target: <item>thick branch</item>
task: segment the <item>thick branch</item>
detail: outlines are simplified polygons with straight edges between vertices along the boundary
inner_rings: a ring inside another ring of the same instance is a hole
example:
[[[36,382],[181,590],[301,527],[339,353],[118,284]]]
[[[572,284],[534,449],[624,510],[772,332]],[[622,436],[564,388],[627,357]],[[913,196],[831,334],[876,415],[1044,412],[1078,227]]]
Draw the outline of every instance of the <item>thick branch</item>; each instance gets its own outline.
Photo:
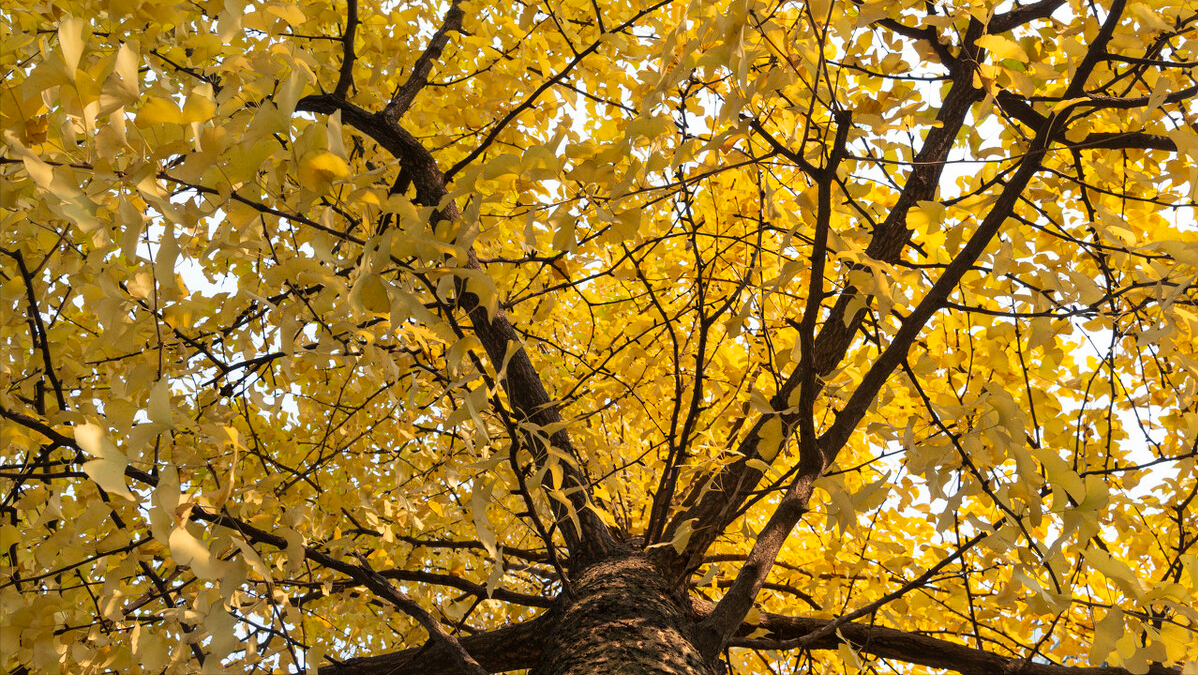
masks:
[[[492,673],[528,668],[535,664],[540,656],[545,635],[549,632],[552,621],[551,615],[543,615],[536,619],[520,624],[508,626],[489,632],[462,638],[458,641],[487,671]],[[337,664],[320,667],[318,675],[456,675],[456,669],[442,645],[431,643],[397,652],[375,656],[350,659]]]
[[[435,32],[425,50],[416,61],[406,82],[398,88],[382,113],[383,118],[392,123],[397,122],[409,108],[417,95],[427,83],[433,64],[441,55],[448,42],[450,32],[461,32],[464,14],[455,0],[448,10],[441,27]]]
[[[361,565],[348,570],[350,576],[372,590],[380,597],[390,602],[402,611],[415,619],[427,631],[434,642],[445,650],[458,671],[470,675],[486,675],[487,671],[477,662],[461,644],[455,636],[447,632],[438,620],[405,594],[398,590],[383,577],[369,567],[365,558],[359,555]]]
[[[1175,142],[1167,136],[1142,132],[1095,132],[1088,135],[1081,141],[1069,144],[1070,148],[1083,149],[1121,149],[1160,150],[1176,152],[1178,149]]]
[[[549,452],[544,441],[546,434],[553,447],[570,457],[577,457],[556,404],[551,400],[515,330],[501,309],[490,312],[473,290],[479,282],[489,283],[474,252],[470,249],[463,269],[456,274],[458,295],[456,307],[445,306],[446,311],[461,311],[469,317],[475,333],[495,368],[502,371],[502,381],[512,407],[519,416],[526,443],[538,465],[548,462]],[[442,221],[456,221],[459,217],[457,206],[446,198],[445,178],[432,155],[418,140],[397,123],[331,96],[306,96],[297,104],[297,110],[328,114],[340,109],[343,122],[370,137],[396,157],[411,178],[418,204],[436,209],[431,219],[433,226]],[[563,462],[566,483],[561,487],[568,497],[581,530],[577,531],[567,510],[555,500],[550,501],[574,563],[597,559],[620,547],[597,514],[590,509],[588,484],[576,466]]]
[[[771,400],[771,406],[777,412],[761,416],[736,448],[742,458],[713,474],[697,478],[683,505],[683,509],[671,522],[664,539],[668,539],[683,523],[693,520],[696,527],[684,551],[676,555],[670,546],[656,550],[660,565],[682,578],[697,565],[703,553],[735,518],[740,506],[757,485],[763,474],[749,462],[758,458],[758,445],[765,422],[774,415],[782,415],[784,443],[798,419],[795,415],[782,413],[791,409],[790,395],[804,380],[804,370],[796,367]],[[973,71],[969,66],[953,65],[953,84],[937,116],[939,125],[929,130],[922,148],[913,162],[913,170],[898,199],[885,221],[879,225],[866,252],[869,257],[884,263],[895,263],[911,237],[906,225],[907,212],[919,202],[933,198],[949,153],[972,105],[983,97],[983,91],[973,88]],[[848,284],[841,292],[814,341],[810,361],[816,375],[826,376],[840,363],[860,325],[865,310],[861,306],[850,315],[849,309],[861,291]],[[974,20],[967,32],[962,64],[975,62],[982,54],[972,43],[981,35],[981,25]],[[814,397],[823,381],[817,377],[816,386],[808,387]]]
[[[781,548],[793,527],[806,512],[815,478],[813,474],[801,473],[791,485],[758,537],[747,559],[739,571],[733,584],[705,620],[700,623],[698,630],[698,646],[705,659],[712,660],[727,646],[756,599]]]
[[[1061,111],[1049,117],[1039,131],[1015,173],[1006,185],[976,231],[925,296],[903,322],[893,339],[872,365],[843,408],[839,411],[833,424],[821,437],[820,446],[833,457],[845,444],[892,372],[901,362],[923,327],[934,314],[944,307],[949,295],[998,233],[1033,176],[1039,169],[1044,155],[1054,136],[1062,131],[1067,111]],[[1066,93],[1066,98],[1072,98],[1081,93],[1089,74],[1103,53],[1123,10],[1126,0],[1116,0],[1096,39],[1090,47]]]
[[[1010,215],[1021,194],[1039,167],[1055,122],[1060,118],[1054,116],[1033,142],[1031,148],[989,212],[962,250],[947,267],[941,276],[903,322],[896,334],[867,372],[849,400],[837,414],[835,422],[820,438],[821,446],[833,457],[845,444],[893,371],[905,357],[911,345],[933,315],[945,306],[949,296],[998,233],[1001,226]]]
[[[487,586],[447,574],[441,574],[420,570],[391,569],[379,571],[378,576],[390,580],[434,584],[458,589],[482,599],[490,598],[501,601],[531,607],[547,608],[554,602],[552,598],[522,593],[502,588],[488,589]]]
[[[429,633],[433,641],[449,656],[456,672],[462,672],[472,675],[485,675],[486,672],[459,643],[456,637],[446,632],[440,622],[414,601],[390,584],[384,576],[371,569],[363,558],[360,565],[352,564],[312,547],[304,546],[305,557],[326,568],[340,572],[370,589],[405,613],[416,619]],[[237,532],[249,542],[263,544],[286,550],[289,545],[286,538],[255,527],[226,513],[218,513],[194,504],[189,511],[189,519],[227,527]],[[1,416],[46,436],[59,445],[80,451],[76,442],[36,419],[15,411],[0,407]],[[158,481],[155,476],[130,466],[125,468],[125,474],[150,486],[157,486]],[[396,576],[403,578],[406,573],[398,572]],[[128,529],[124,524],[117,522],[122,529]],[[436,583],[446,583],[443,578]]]
[[[836,134],[833,148],[826,167],[815,175],[818,186],[817,210],[807,302],[798,328],[801,351],[800,363],[790,378],[799,382],[799,403],[797,412],[800,444],[800,471],[803,476],[812,480],[823,472],[828,463],[818,443],[814,425],[816,399],[823,385],[817,381],[820,364],[816,363],[815,348],[816,326],[824,298],[824,275],[827,253],[827,245],[833,215],[832,198],[833,183],[837,180],[837,171],[846,151],[847,136],[851,126],[851,118],[848,113],[838,113]]]
[[[966,675],[1133,675],[1124,668],[1053,665],[1029,661],[1023,658],[1000,655],[947,640],[890,628],[850,622],[843,623],[816,640],[810,637],[827,630],[834,620],[763,613],[757,625],[741,624],[738,637],[732,639],[729,646],[750,649],[779,650],[794,649],[801,641],[804,648],[814,650],[835,650],[842,642],[840,635],[859,651],[882,659],[948,670]],[[555,618],[551,613],[527,622],[460,639],[461,645],[490,673],[530,668],[538,662],[545,636]],[[392,653],[352,659],[319,668],[319,675],[455,675],[454,665],[441,646],[430,644]],[[706,601],[694,600],[694,612],[701,621],[710,615],[712,608]],[[1180,669],[1153,664],[1148,675],[1181,675]],[[762,628],[768,632],[765,636],[753,638],[746,637]]]
[[[840,626],[837,631],[857,650],[880,658],[953,671],[966,675],[1132,675],[1127,669],[1110,667],[1079,667],[1039,663],[1020,658],[1004,656],[941,639],[893,629],[849,622]],[[742,634],[761,628],[768,630],[770,635],[762,638],[739,637],[730,646],[757,649],[790,649],[801,640],[820,631],[832,622],[826,619],[791,617],[773,614],[763,614],[759,626],[742,626]],[[813,644],[803,645],[809,649],[836,649],[842,641],[836,634],[828,634]],[[1180,675],[1180,670],[1155,664],[1150,667],[1149,675]]]
[[[960,546],[955,551],[919,576],[892,592],[858,609],[839,617],[816,631],[797,640],[796,646],[806,648],[829,636],[833,636],[841,627],[855,620],[872,614],[882,607],[894,601],[913,590],[927,584],[939,571],[959,558],[967,551],[987,536],[984,532],[975,536]]]
[[[61,383],[58,379],[51,355],[46,329],[38,305],[34,284],[34,278],[27,266],[20,251],[0,249],[5,254],[11,257],[16,261],[25,286],[26,292],[28,321],[30,325],[31,338],[41,356],[45,377],[50,381],[59,410],[66,410],[67,406]]]
[[[10,410],[0,404],[0,416],[47,437],[53,443],[58,446],[69,447],[81,452],[73,439],[59,432],[47,423],[25,414],[17,411]]]
[[[1041,0],[1029,5],[1017,7],[1007,12],[993,16],[988,25],[988,33],[995,34],[1002,33],[1035,20],[1048,17],[1059,8],[1065,4],[1065,0]]]
[[[1142,132],[1092,132],[1078,142],[1068,142],[1063,131],[1055,136],[1054,142],[1062,142],[1072,148],[1083,149],[1152,149],[1170,151],[1178,151],[1175,141],[1166,136]],[[1039,129],[1048,119],[1041,114],[1025,99],[1006,90],[999,92],[996,100],[1003,111],[1030,128]]]
[[[848,113],[837,112],[837,132],[825,167],[812,172],[818,186],[817,213],[807,303],[798,329],[802,355],[796,374],[801,383],[797,414],[800,440],[800,470],[760,534],[731,587],[699,629],[700,652],[709,660],[713,659],[728,643],[756,599],[787,537],[807,509],[813,485],[827,465],[814,429],[814,408],[818,386],[814,361],[814,339],[818,313],[822,304],[825,261],[832,216],[832,184],[836,180],[838,167],[845,153],[851,118]]]
[[[1064,133],[1064,114],[1058,114],[1038,125],[1040,132],[1017,172],[974,237],[917,308],[891,344],[828,431],[819,440],[826,464],[832,461],[924,323],[943,306],[949,292],[979,256],[1013,208],[1024,187],[1038,169],[1045,150],[1054,138]],[[784,438],[788,437],[799,418],[791,409],[790,395],[804,380],[803,368],[795,368],[770,402],[776,412],[761,416],[737,449],[743,457],[714,476],[700,477],[667,532],[666,538],[685,522],[693,520],[695,529],[684,551],[676,557],[670,549],[658,550],[661,566],[681,576],[686,576],[706,549],[733,520],[743,502],[761,479],[761,472],[748,463],[757,457],[761,430],[770,415],[782,416]],[[901,194],[885,221],[877,228],[866,251],[868,257],[890,265],[898,261],[911,235],[906,226],[906,214],[919,201],[934,198],[945,160],[972,104],[981,99],[982,91],[973,88],[972,71],[966,64],[980,62],[986,54],[974,44],[983,32],[983,25],[973,20],[962,41],[963,51],[953,70],[953,84],[937,116],[941,126],[930,130]],[[819,376],[829,374],[843,359],[866,311],[859,303],[851,315],[848,310],[862,292],[850,284],[841,292],[816,338],[813,361]],[[1100,62],[1126,2],[1116,0],[1063,98],[1067,100],[1084,96],[1086,82],[1095,65]],[[1129,107],[1133,100],[1091,96],[1076,103],[1081,106]],[[1166,100],[1181,95],[1192,95],[1189,89],[1169,95]],[[1113,143],[1115,139],[1104,137],[1096,140]]]
[[[416,620],[429,632],[431,642],[443,650],[456,674],[462,672],[472,675],[483,675],[487,672],[463,646],[455,636],[445,631],[438,620],[417,603],[393,586],[382,576],[370,568],[364,558],[359,558],[361,564],[355,565],[307,545],[303,546],[305,558],[326,568],[345,574]],[[195,505],[190,512],[190,518],[229,528],[237,532],[249,542],[264,544],[283,550],[288,549],[288,541],[284,537],[267,532],[224,513],[216,513]]]
[[[346,27],[342,37],[343,47],[343,59],[338,78],[333,95],[339,98],[345,98],[353,84],[353,67],[356,57],[354,42],[359,22],[357,0],[347,0],[347,18]]]

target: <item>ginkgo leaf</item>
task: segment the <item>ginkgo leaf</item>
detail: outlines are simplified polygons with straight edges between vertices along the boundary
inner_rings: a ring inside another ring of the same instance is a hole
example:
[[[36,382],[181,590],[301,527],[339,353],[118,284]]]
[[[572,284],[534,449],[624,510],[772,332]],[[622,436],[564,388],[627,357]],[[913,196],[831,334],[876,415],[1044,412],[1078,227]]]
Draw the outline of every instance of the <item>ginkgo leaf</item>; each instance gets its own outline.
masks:
[[[997,60],[1012,59],[1024,63],[1028,62],[1029,56],[1016,42],[1002,35],[996,34],[990,34],[979,37],[975,42],[976,45],[992,53]]]
[[[54,175],[53,168],[32,154],[26,154],[23,158],[23,163],[27,172],[42,189],[50,190],[54,180]]]
[[[164,379],[156,382],[150,392],[147,410],[150,420],[163,430],[168,430],[173,427],[171,413],[170,389],[168,381]]]
[[[131,500],[137,499],[128,489],[124,474],[129,461],[118,454],[100,459],[95,459],[82,463],[82,471],[95,481],[105,492]]]
[[[157,96],[148,96],[138,109],[137,116],[137,125],[144,126],[159,124],[178,124],[183,122],[184,118],[183,114],[179,107],[171,101]]]
[[[204,84],[193,89],[189,92],[181,112],[180,121],[184,123],[204,122],[212,118],[215,114],[216,109],[212,90],[210,85]]]
[[[1126,563],[1114,558],[1102,551],[1095,549],[1088,549],[1085,554],[1086,562],[1116,584],[1132,597],[1139,597],[1143,595],[1143,591],[1134,575]]]
[[[299,164],[299,181],[307,188],[314,192],[321,193],[327,192],[333,183],[348,176],[350,171],[348,165],[344,159],[328,151],[317,151],[306,154],[302,157]]]
[[[1058,113],[1078,104],[1086,102],[1090,100],[1088,97],[1078,97],[1059,101],[1053,105],[1050,111],[1052,113]]]
[[[1033,455],[1042,463],[1048,483],[1055,488],[1063,489],[1070,498],[1079,503],[1086,498],[1086,487],[1081,477],[1063,460],[1052,449],[1042,448],[1033,448]]]
[[[180,564],[189,566],[199,578],[210,580],[217,580],[225,573],[227,565],[213,554],[205,544],[187,531],[186,527],[178,527],[169,534],[169,544],[172,557]]]
[[[82,470],[100,486],[105,492],[131,500],[137,499],[128,488],[125,476],[125,470],[129,464],[129,460],[113,443],[99,426],[93,423],[87,423],[74,426],[75,439],[81,449],[97,458],[83,463]]]
[[[946,209],[944,205],[938,202],[928,201],[919,202],[918,207],[908,211],[906,219],[908,227],[922,231],[936,230],[942,220]]]
[[[243,558],[250,566],[262,579],[269,582],[273,579],[270,570],[254,549],[247,543],[235,537],[234,542],[241,553]]]
[[[105,80],[102,89],[99,114],[103,115],[119,107],[129,105],[138,99],[140,91],[140,80],[138,75],[139,56],[131,43],[123,43],[117,51],[112,73]]]
[[[58,42],[62,53],[64,67],[69,78],[74,78],[85,46],[84,33],[87,24],[81,19],[69,15],[60,22],[58,32]]]
[[[351,292],[351,301],[357,302],[364,311],[376,314],[388,314],[391,309],[391,302],[386,283],[378,274],[368,273],[363,275]]]
[[[227,656],[244,643],[242,638],[236,634],[237,619],[234,615],[225,609],[223,605],[219,605],[210,609],[202,624],[210,637],[209,645],[213,659],[217,660]]]
[[[168,465],[161,470],[158,483],[154,488],[151,497],[151,505],[148,513],[151,531],[154,537],[161,542],[169,545],[171,533],[177,524],[175,516],[176,511],[182,501],[183,496],[180,488],[178,470],[173,466]]]
[[[1096,621],[1092,645],[1089,652],[1089,658],[1093,663],[1103,663],[1114,649],[1116,641],[1124,634],[1124,619],[1122,609],[1115,607],[1108,611],[1100,621]]]
[[[682,522],[676,530],[673,537],[667,544],[673,548],[675,552],[681,553],[685,549],[691,538],[694,532],[694,523],[692,519]]]
[[[772,462],[782,448],[784,441],[782,419],[778,416],[771,416],[763,425],[760,432],[759,455],[767,462]]]
[[[498,558],[498,550],[496,544],[496,536],[489,519],[486,509],[491,493],[493,484],[479,477],[471,494],[471,511],[478,539],[486,550],[493,560]]]
[[[841,636],[842,641],[838,645],[838,653],[847,673],[855,673],[861,671],[862,663],[860,658],[850,645],[850,643]]]
[[[288,574],[297,574],[302,567],[307,554],[303,535],[292,528],[288,527],[282,529],[280,533],[285,539],[287,543],[285,551],[287,555],[285,568]]]

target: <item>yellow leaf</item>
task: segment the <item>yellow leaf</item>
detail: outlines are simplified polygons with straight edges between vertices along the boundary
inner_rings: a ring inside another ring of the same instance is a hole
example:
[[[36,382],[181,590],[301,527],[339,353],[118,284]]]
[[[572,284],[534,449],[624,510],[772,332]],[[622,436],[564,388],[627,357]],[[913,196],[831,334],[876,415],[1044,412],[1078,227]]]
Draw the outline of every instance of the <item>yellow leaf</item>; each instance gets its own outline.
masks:
[[[173,530],[168,538],[172,557],[180,564],[189,566],[198,578],[209,580],[217,580],[224,574],[226,565],[212,554],[205,544],[194,536],[183,526]]]
[[[127,460],[123,461],[117,457],[91,460],[86,462],[82,465],[82,471],[91,478],[108,494],[122,497],[131,500],[136,500],[135,496],[128,490],[124,472],[128,464]]]
[[[232,652],[243,642],[236,632],[237,620],[221,603],[211,608],[203,622],[203,627],[209,635],[208,647],[210,651],[210,658],[219,661]]]
[[[1078,474],[1053,450],[1042,447],[1032,449],[1033,456],[1040,461],[1044,469],[1046,479],[1053,488],[1064,490],[1076,503],[1080,503],[1086,498],[1086,486]]]
[[[1091,100],[1087,97],[1079,97],[1060,101],[1052,107],[1050,112],[1055,114],[1064,110],[1076,104],[1077,104]]]
[[[1123,635],[1124,628],[1123,611],[1118,607],[1113,607],[1106,614],[1102,620],[1096,622],[1089,656],[1090,662],[1096,664],[1104,662],[1114,649],[1116,641]]]
[[[613,226],[615,232],[620,239],[626,240],[635,238],[640,229],[643,218],[643,209],[635,208],[623,211],[617,214]]]
[[[280,534],[286,539],[287,544],[286,548],[287,562],[285,568],[288,574],[297,574],[302,568],[303,562],[306,557],[306,550],[303,536],[291,527],[281,528]]]
[[[471,349],[482,350],[482,344],[475,335],[466,335],[451,346],[446,355],[446,361],[451,369],[456,371],[467,356]]]
[[[82,20],[74,17],[67,17],[59,24],[58,37],[59,46],[63,55],[64,67],[68,77],[73,78],[78,67],[85,45],[84,29],[85,25]]]
[[[1143,596],[1143,591],[1138,580],[1126,563],[1100,550],[1092,548],[1086,550],[1084,556],[1086,561],[1089,565],[1115,583],[1130,596],[1137,598]]]
[[[991,34],[982,36],[975,41],[976,45],[992,53],[997,60],[1012,59],[1026,64],[1029,59],[1028,55],[1016,42],[1002,35]]]
[[[50,191],[54,178],[53,168],[31,153],[26,153],[23,158],[23,164],[28,174],[41,189]]]
[[[243,559],[249,564],[251,568],[261,576],[263,580],[268,582],[272,581],[272,576],[269,568],[264,562],[251,545],[244,541],[239,537],[232,538],[242,555]]]
[[[757,453],[765,462],[772,462],[784,443],[782,419],[777,415],[772,415],[763,425],[760,432],[757,449]]]
[[[212,89],[209,84],[204,83],[193,89],[187,96],[181,116],[181,121],[185,123],[203,122],[212,118],[216,110]]]
[[[909,210],[906,217],[907,227],[918,232],[934,231],[939,229],[946,208],[943,204],[933,201],[920,201],[916,207]]]
[[[847,641],[842,641],[838,646],[838,656],[845,670],[845,672],[851,674],[859,672],[862,666],[861,662],[857,654],[853,650]]]
[[[47,139],[47,134],[49,126],[49,120],[47,115],[36,115],[25,120],[25,137],[30,143],[37,144],[44,143]]]
[[[669,544],[672,546],[676,553],[680,555],[685,550],[688,543],[694,532],[694,525],[695,519],[688,519],[679,526],[674,536]]]
[[[100,486],[105,492],[131,500],[137,499],[128,489],[124,473],[129,463],[128,459],[112,442],[98,425],[88,423],[76,425],[74,429],[75,439],[81,449],[97,458],[84,463],[81,469]]]
[[[149,517],[152,536],[164,543],[169,543],[170,534],[175,525],[174,515],[182,500],[177,469],[171,465],[166,465],[160,472],[158,484],[154,489],[151,498],[151,506],[149,512]]]
[[[149,96],[139,109],[136,120],[138,126],[145,126],[159,124],[176,124],[183,122],[183,115],[176,104],[166,99],[155,96]]]
[[[521,164],[521,157],[511,154],[503,154],[488,162],[484,166],[481,174],[484,179],[490,180],[518,172]]]
[[[118,49],[112,73],[108,76],[103,84],[101,92],[99,115],[105,115],[120,107],[132,104],[138,99],[140,81],[138,75],[139,55],[129,43],[125,43]]]
[[[367,273],[360,280],[356,289],[362,308],[369,313],[380,314],[386,314],[390,312],[391,304],[386,282],[377,274]]]
[[[315,151],[305,155],[300,159],[299,176],[300,183],[311,191],[322,194],[327,193],[333,182],[347,177],[350,172],[347,162],[342,158],[329,151]]]
[[[774,473],[773,468],[767,463],[757,458],[752,458],[746,461],[746,464],[760,472],[764,476],[769,476]]]
[[[1165,647],[1168,661],[1179,662],[1185,657],[1188,648],[1193,645],[1195,635],[1189,628],[1167,621],[1160,629],[1160,640]]]
[[[475,485],[471,495],[471,511],[478,539],[493,559],[498,557],[495,533],[488,516],[486,507],[490,500],[493,483],[485,480],[482,476],[475,479]]]
[[[149,397],[147,411],[151,421],[165,431],[172,428],[170,393],[168,380],[162,379],[157,382],[151,390]]]

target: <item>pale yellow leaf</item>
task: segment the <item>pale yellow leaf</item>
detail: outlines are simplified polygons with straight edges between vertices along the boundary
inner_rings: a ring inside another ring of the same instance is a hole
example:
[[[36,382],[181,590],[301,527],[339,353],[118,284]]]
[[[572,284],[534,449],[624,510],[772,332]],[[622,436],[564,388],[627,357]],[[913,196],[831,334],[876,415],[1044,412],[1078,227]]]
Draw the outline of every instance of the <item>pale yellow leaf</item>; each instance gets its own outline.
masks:
[[[1118,607],[1112,607],[1101,620],[1096,622],[1089,657],[1091,663],[1103,663],[1114,649],[1116,641],[1122,636],[1124,628],[1123,611]]]
[[[81,59],[85,44],[84,34],[85,24],[81,19],[73,17],[66,17],[59,25],[58,36],[59,46],[62,52],[65,70],[68,77],[73,77]]]
[[[112,442],[97,424],[88,423],[74,426],[75,439],[81,449],[97,458],[84,463],[81,469],[100,486],[105,492],[135,501],[135,496],[129,491],[124,473],[129,463],[128,459]]]
[[[185,526],[174,529],[169,536],[169,544],[172,556],[179,564],[189,566],[198,578],[209,580],[218,580],[224,572],[225,565],[209,551],[206,545],[190,533]]]
[[[975,41],[976,45],[989,51],[997,60],[1012,59],[1024,63],[1028,62],[1029,58],[1026,52],[1016,42],[1002,35],[992,34],[982,36]]]
[[[312,191],[323,194],[329,190],[333,182],[347,177],[350,172],[349,166],[344,159],[326,150],[307,153],[301,158],[298,177],[302,185]]]

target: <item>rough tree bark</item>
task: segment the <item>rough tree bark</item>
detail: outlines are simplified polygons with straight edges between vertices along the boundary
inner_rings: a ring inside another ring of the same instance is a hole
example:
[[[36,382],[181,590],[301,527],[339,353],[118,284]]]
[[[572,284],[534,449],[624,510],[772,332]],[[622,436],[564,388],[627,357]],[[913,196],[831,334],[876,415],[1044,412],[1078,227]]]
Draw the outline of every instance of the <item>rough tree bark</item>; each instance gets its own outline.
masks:
[[[558,618],[549,634],[542,656],[531,675],[581,675],[585,673],[620,675],[660,674],[665,675],[715,675],[721,670],[703,659],[695,645],[696,627],[689,600],[670,586],[661,570],[641,553],[625,553],[590,564],[574,575],[574,598],[562,597]]]

